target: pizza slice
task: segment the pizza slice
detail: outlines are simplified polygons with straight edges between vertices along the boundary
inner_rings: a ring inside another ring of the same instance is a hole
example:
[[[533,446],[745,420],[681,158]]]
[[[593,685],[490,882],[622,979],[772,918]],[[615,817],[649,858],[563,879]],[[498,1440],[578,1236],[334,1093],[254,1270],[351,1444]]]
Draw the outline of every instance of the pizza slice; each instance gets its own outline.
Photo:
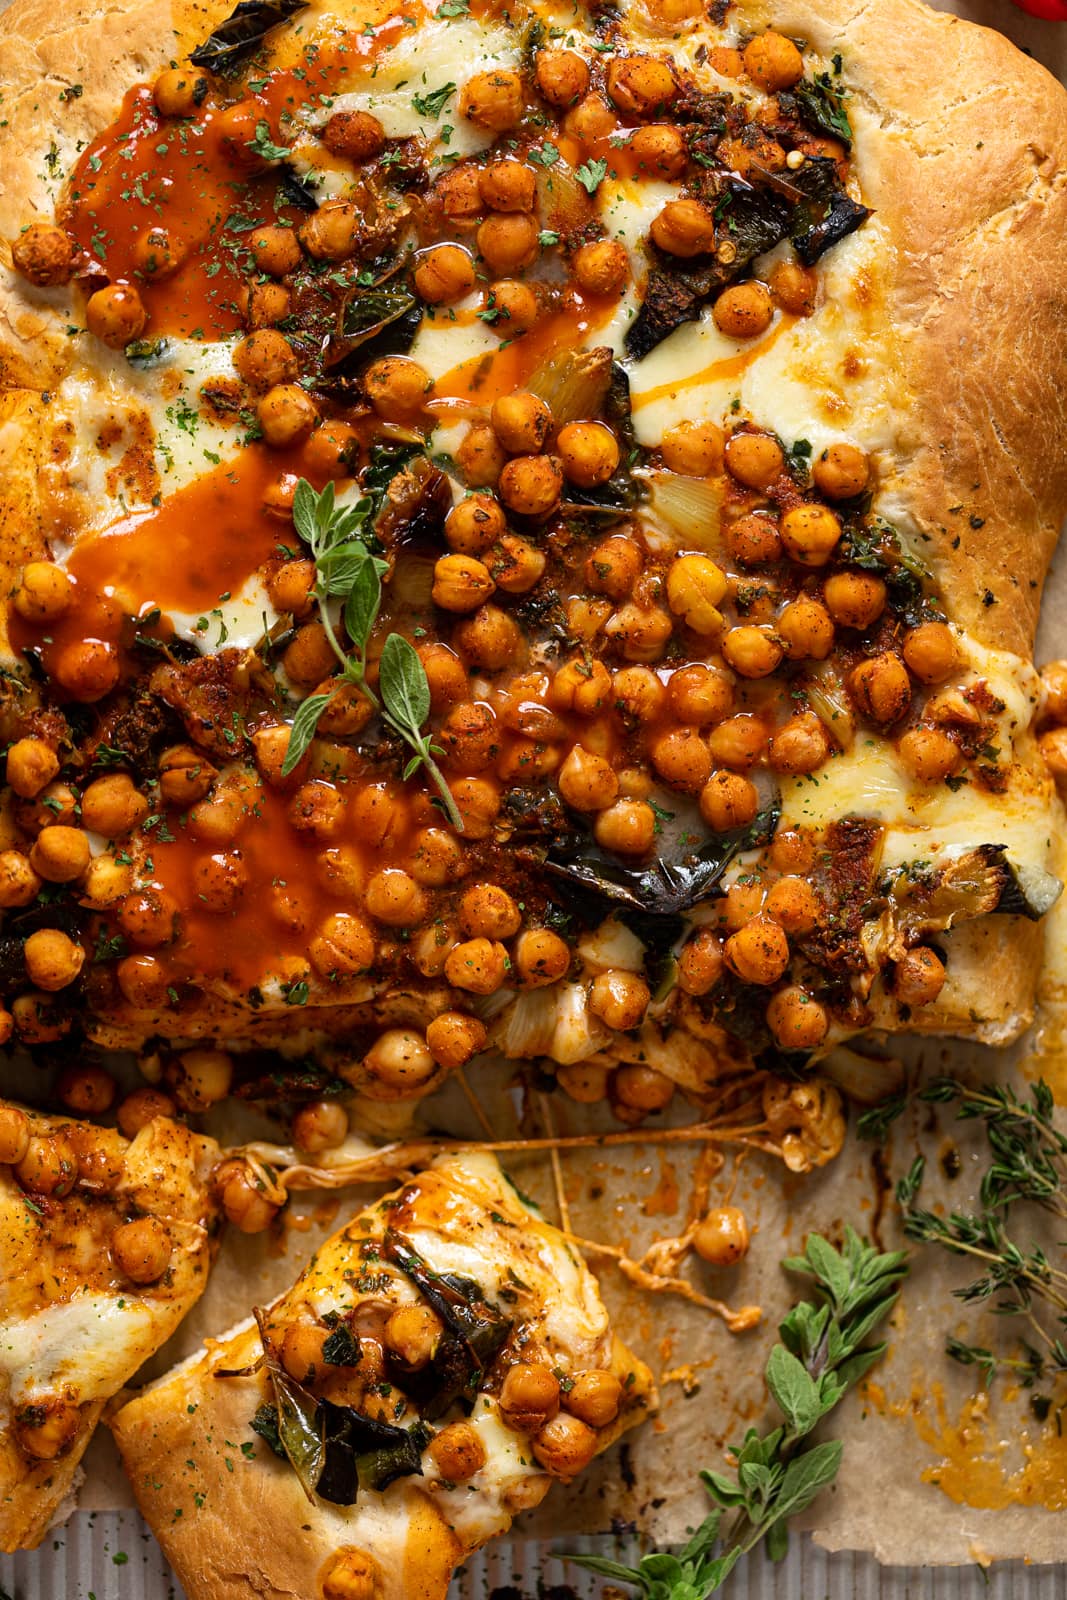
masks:
[[[75,1489],[81,1459],[106,1404],[170,1336],[206,1287],[215,1247],[217,1213],[208,1178],[219,1153],[215,1143],[164,1117],[150,1119],[129,1141],[118,1132],[61,1117],[45,1116],[4,1101],[0,1106],[0,1486],[0,1550],[37,1546]]]
[[[119,1410],[110,1422],[135,1494],[191,1600],[242,1600],[254,1593],[322,1600],[443,1600],[457,1565],[545,1496],[554,1480],[570,1481],[655,1402],[650,1372],[613,1334],[594,1277],[562,1233],[544,1222],[488,1154],[466,1153],[443,1160],[355,1217],[319,1249],[291,1290]]]

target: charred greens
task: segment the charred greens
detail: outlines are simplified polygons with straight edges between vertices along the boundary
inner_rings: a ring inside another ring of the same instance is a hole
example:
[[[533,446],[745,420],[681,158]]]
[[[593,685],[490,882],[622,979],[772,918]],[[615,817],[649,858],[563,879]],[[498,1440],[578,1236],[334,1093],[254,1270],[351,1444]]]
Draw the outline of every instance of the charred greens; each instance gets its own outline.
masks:
[[[238,65],[259,46],[268,32],[303,8],[308,0],[240,0],[232,14],[214,30],[207,40],[191,53],[190,60],[195,65],[219,72],[228,72]]]

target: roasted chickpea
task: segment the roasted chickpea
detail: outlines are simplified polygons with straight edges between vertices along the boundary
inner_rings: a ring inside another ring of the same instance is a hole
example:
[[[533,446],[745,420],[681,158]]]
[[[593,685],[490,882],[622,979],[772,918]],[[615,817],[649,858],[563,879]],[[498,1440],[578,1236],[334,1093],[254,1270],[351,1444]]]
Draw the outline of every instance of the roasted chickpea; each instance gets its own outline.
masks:
[[[611,429],[599,422],[579,422],[563,426],[557,437],[557,446],[565,476],[580,487],[591,488],[604,484],[609,480],[619,464],[620,454],[617,440]]]
[[[245,99],[229,106],[214,116],[213,122],[224,158],[233,166],[246,173],[265,171],[270,164],[257,148],[257,137],[260,122],[264,120],[264,110],[256,101]]]
[[[668,603],[672,612],[677,615],[695,632],[704,636],[719,634],[723,620],[718,607],[727,590],[727,581],[722,569],[706,555],[686,554],[677,557],[668,569],[666,585]]]
[[[647,662],[657,660],[662,656],[673,633],[672,615],[660,606],[631,602],[620,606],[603,624],[604,632],[620,646],[622,653],[628,660]],[[607,601],[585,602],[589,607],[610,605]],[[597,625],[583,637],[594,637],[600,624],[597,620]],[[571,632],[575,632],[574,623],[569,618]]]
[[[668,201],[652,222],[650,232],[653,242],[666,253],[684,259],[689,259],[713,250],[715,243],[715,221],[712,213],[702,202],[688,197]]]
[[[246,325],[253,330],[268,328],[273,326],[286,318],[290,311],[290,295],[288,289],[278,283],[259,283],[249,285],[243,293],[242,304]]]
[[[364,1057],[363,1067],[371,1077],[399,1094],[418,1093],[437,1073],[438,1067],[427,1046],[424,1036],[408,1028],[392,1028],[381,1034]]]
[[[129,776],[122,773],[112,773],[95,780],[83,791],[81,803],[81,819],[84,827],[109,839],[116,839],[129,833],[140,826],[148,815],[149,808],[147,800],[138,792]]]
[[[134,946],[141,949],[154,949],[172,942],[177,933],[178,907],[176,902],[166,890],[149,887],[134,892],[127,896],[119,908],[118,919],[122,931]]]
[[[426,1029],[426,1043],[436,1063],[449,1070],[462,1067],[485,1047],[487,1040],[487,1029],[478,1018],[459,1011],[446,1011],[432,1019]]]
[[[725,771],[714,772],[700,793],[700,806],[701,814],[708,826],[717,831],[727,831],[747,827],[755,818],[759,805],[759,796],[754,784],[740,774]]]
[[[633,55],[613,58],[609,61],[606,81],[608,94],[613,104],[625,113],[638,116],[650,116],[669,107],[677,92],[677,85],[668,62],[657,57]]]
[[[17,614],[29,623],[46,623],[56,620],[67,612],[73,599],[73,586],[64,569],[49,561],[32,561],[23,568],[18,588],[15,594],[13,604]]]
[[[461,115],[485,130],[494,133],[506,132],[517,126],[522,119],[524,104],[522,77],[519,72],[509,69],[499,69],[477,74],[468,81],[461,92],[459,106]]]
[[[773,563],[781,559],[782,551],[777,522],[772,516],[761,513],[750,513],[727,525],[724,531],[725,541],[730,554],[740,565],[749,566]]]
[[[175,1102],[170,1096],[153,1087],[143,1087],[133,1091],[120,1102],[117,1112],[117,1121],[120,1132],[128,1139],[132,1139],[145,1127],[157,1117],[173,1118],[176,1110]]]
[[[486,422],[473,424],[460,443],[455,456],[456,464],[465,483],[473,488],[488,488],[496,485],[507,460],[505,453],[491,425]]]
[[[703,1261],[717,1267],[733,1266],[747,1254],[749,1246],[749,1231],[745,1215],[738,1207],[727,1205],[709,1210],[697,1225],[692,1236],[693,1248]]]
[[[770,629],[752,625],[743,625],[729,629],[722,642],[722,654],[728,665],[741,676],[752,679],[764,678],[776,670],[784,654],[783,647]]]
[[[13,265],[20,275],[38,287],[51,287],[67,283],[72,275],[75,250],[74,243],[62,228],[51,222],[33,222],[24,227],[12,242],[11,249]]]
[[[745,982],[768,986],[778,981],[785,971],[789,960],[788,940],[781,926],[763,913],[755,916],[745,925],[728,938],[724,947],[725,965]]]
[[[359,449],[359,438],[354,428],[343,422],[328,419],[317,427],[304,446],[303,457],[307,466],[315,475],[330,479],[338,479],[352,476],[356,465]]]
[[[489,285],[486,308],[497,313],[493,326],[496,332],[509,339],[527,331],[536,323],[539,313],[539,307],[535,291],[531,286],[519,280],[499,279]]]
[[[488,1458],[486,1450],[476,1427],[468,1421],[458,1421],[445,1426],[434,1438],[428,1447],[428,1452],[442,1478],[451,1483],[467,1482],[484,1467]]]
[[[432,1360],[443,1331],[442,1321],[429,1306],[415,1304],[401,1306],[394,1310],[387,1321],[384,1333],[384,1345],[411,1371],[421,1370]]]
[[[820,719],[811,712],[799,712],[788,719],[772,736],[768,752],[768,763],[775,772],[793,775],[804,775],[816,771],[829,758],[831,746],[829,734]]]
[[[526,391],[517,391],[497,399],[493,404],[491,412],[492,425],[504,450],[513,455],[537,454],[543,449],[553,425],[552,412],[542,399]]]
[[[81,1412],[77,1404],[65,1398],[56,1398],[26,1406],[15,1414],[14,1434],[23,1452],[34,1460],[43,1462],[55,1460],[74,1444],[81,1425]]]
[[[831,445],[821,452],[813,464],[813,480],[820,493],[833,500],[846,500],[863,493],[869,483],[870,469],[866,453],[856,446],[843,441]]]
[[[304,249],[314,260],[336,262],[347,260],[355,254],[359,246],[361,218],[360,208],[355,203],[339,200],[325,202],[299,227],[299,239]]]
[[[8,784],[15,794],[27,799],[32,799],[46,789],[58,774],[60,763],[57,755],[49,744],[37,737],[24,737],[10,745],[7,756],[6,777]]]
[[[675,1086],[670,1078],[648,1066],[639,1064],[625,1064],[616,1070],[612,1085],[612,1097],[626,1108],[646,1114],[663,1109],[672,1101]]]
[[[639,169],[664,179],[677,181],[685,174],[689,157],[684,135],[680,129],[670,124],[653,124],[635,128],[628,141],[628,148]]]
[[[89,864],[90,850],[87,835],[81,829],[59,824],[43,829],[30,850],[30,865],[39,877],[54,883],[72,882],[81,877]]]
[[[446,709],[467,698],[469,691],[469,681],[466,668],[454,651],[442,643],[436,642],[428,644],[420,644],[417,649],[425,671],[430,692],[432,709],[438,712]]]
[[[784,261],[778,263],[772,268],[769,280],[772,298],[785,311],[796,316],[809,316],[814,311],[818,293],[818,276],[812,269],[804,267],[797,261]]]
[[[461,897],[459,911],[461,928],[468,936],[499,940],[509,938],[520,929],[522,918],[518,905],[507,892],[495,884],[485,883],[470,886]]]
[[[679,958],[678,982],[684,993],[696,996],[701,996],[711,991],[720,980],[724,964],[722,944],[718,936],[710,929],[700,929],[692,936],[683,949]]]
[[[59,648],[53,660],[51,675],[72,698],[84,703],[92,703],[101,699],[113,689],[118,681],[120,670],[116,649],[110,642],[93,639],[76,639]]]
[[[637,857],[645,855],[652,849],[656,834],[656,816],[650,805],[642,800],[623,799],[596,814],[594,830],[597,841],[603,848],[619,855]]]
[[[491,210],[501,212],[525,212],[534,210],[536,199],[536,180],[533,168],[518,160],[507,158],[491,163],[479,173],[479,192],[484,203]]]
[[[379,119],[364,111],[333,112],[322,131],[323,144],[330,152],[358,163],[368,162],[377,158],[385,148],[386,139],[385,130]]]
[[[1067,661],[1056,660],[1046,663],[1041,669],[1041,681],[1045,696],[1044,705],[1044,714],[1052,723],[1059,724],[1067,722]]]
[[[30,1123],[25,1113],[13,1106],[0,1106],[0,1165],[14,1165],[22,1161],[26,1154],[30,1141]]]
[[[726,719],[712,729],[708,737],[709,750],[714,764],[744,770],[759,761],[767,748],[767,731],[763,722],[754,715],[743,713]]]
[[[28,905],[35,899],[42,885],[42,878],[31,866],[26,857],[17,850],[11,849],[0,852],[0,908],[9,909]]]
[[[769,291],[764,285],[754,280],[728,287],[716,300],[713,306],[713,319],[717,328],[727,337],[738,340],[754,338],[766,332],[773,318],[773,305]]]
[[[554,1476],[568,1480],[584,1470],[596,1454],[597,1444],[597,1433],[577,1417],[562,1412],[546,1424],[534,1437],[532,1443],[533,1454],[541,1466]]]
[[[675,425],[664,433],[661,448],[665,464],[670,470],[689,476],[710,476],[722,472],[724,457],[724,437],[721,427],[710,421],[687,421]]]
[[[77,1150],[69,1135],[61,1130],[49,1135],[31,1135],[24,1154],[14,1165],[14,1173],[21,1186],[34,1194],[51,1195],[62,1198],[71,1192],[78,1177]]]
[[[536,257],[539,249],[539,227],[535,216],[525,212],[494,213],[478,226],[476,237],[477,248],[490,271],[496,274],[513,274],[530,265]]]
[[[539,93],[554,107],[564,109],[573,105],[588,91],[590,80],[589,66],[576,51],[543,49],[537,53],[535,64],[535,79]]]
[[[489,570],[498,587],[510,594],[525,594],[535,587],[543,575],[547,565],[547,555],[528,541],[511,534],[504,534],[494,550]],[[522,634],[516,631],[516,653],[522,648]]]
[[[539,1431],[546,1423],[558,1414],[560,1402],[560,1383],[548,1366],[535,1363],[519,1362],[509,1368],[505,1375],[499,1399],[500,1415],[506,1426],[521,1432],[531,1433]]]
[[[518,515],[539,518],[547,517],[558,506],[562,491],[563,479],[559,461],[555,457],[540,455],[517,456],[507,463],[500,474],[499,493],[506,506]]]
[[[638,1027],[644,1018],[651,996],[648,985],[640,975],[620,969],[610,969],[595,976],[590,988],[589,999],[590,1010],[614,1031],[628,1031]]]
[[[604,239],[583,244],[575,253],[571,263],[572,276],[579,289],[588,294],[605,296],[617,293],[629,277],[629,257],[621,241]]]
[[[547,929],[539,928],[526,930],[516,942],[514,963],[518,975],[523,985],[528,988],[547,986],[562,978],[569,971],[571,956],[568,947],[559,936]]]
[[[614,111],[597,91],[585,95],[579,103],[566,113],[562,125],[564,134],[583,143],[592,143],[611,134],[616,129],[617,119]]]
[[[928,947],[919,946],[907,952],[896,964],[893,979],[893,992],[902,1005],[915,1008],[927,1005],[937,999],[945,983],[947,974],[943,963],[935,952]]]
[[[168,1003],[168,981],[165,969],[157,959],[148,955],[140,954],[127,957],[119,961],[115,970],[119,989],[126,1001],[135,1008],[150,1010],[165,1007]]]
[[[772,918],[790,934],[808,933],[817,925],[821,911],[818,895],[813,887],[805,878],[788,874],[783,876],[770,887],[764,906],[765,913]]]
[[[907,670],[901,658],[892,651],[887,651],[862,662],[850,673],[848,680],[849,691],[858,708],[869,720],[881,725],[888,725],[898,720],[908,708],[911,698],[911,686]]]
[[[258,270],[273,277],[279,278],[293,271],[300,263],[302,256],[298,238],[292,228],[279,225],[268,225],[257,229],[248,236],[248,248]]]
[[[239,342],[233,352],[233,364],[239,375],[252,389],[263,392],[277,385],[294,383],[298,375],[298,364],[294,350],[286,337],[270,327],[255,331]]]
[[[803,60],[797,46],[787,37],[771,29],[749,41],[743,52],[744,67],[754,82],[770,94],[792,87],[803,75]]]
[[[372,363],[363,374],[363,386],[367,397],[375,411],[383,420],[395,422],[409,420],[423,407],[432,387],[432,381],[424,368],[414,361],[402,356],[388,356]]]
[[[784,647],[786,655],[793,660],[814,659],[823,660],[829,654],[834,642],[835,632],[832,618],[826,608],[820,601],[803,594],[787,605],[777,619],[775,630]]]
[[[78,978],[85,961],[85,950],[59,929],[38,929],[26,939],[24,950],[27,974],[31,982],[38,988],[47,992],[55,992],[68,986]]]
[[[584,812],[600,811],[613,804],[618,795],[618,780],[612,765],[602,757],[576,743],[571,749],[559,771],[557,783],[561,797],[576,810]]]
[[[667,698],[667,689],[659,677],[647,667],[634,666],[621,669],[614,674],[612,687],[615,703],[620,711],[640,722],[652,722],[660,716]]]
[[[318,419],[318,410],[314,401],[299,385],[288,383],[274,386],[257,401],[256,412],[263,438],[267,445],[273,448],[290,448],[307,437]]]
[[[860,571],[841,571],[830,576],[822,588],[826,606],[835,622],[844,627],[865,629],[881,615],[886,603],[886,586],[882,579],[872,574]]]
[[[169,1268],[172,1255],[172,1243],[166,1229],[159,1220],[151,1216],[142,1216],[122,1224],[114,1230],[111,1240],[111,1254],[117,1270],[135,1284],[145,1285],[157,1282]]]
[[[444,610],[456,613],[464,613],[476,610],[495,589],[495,584],[485,564],[471,556],[455,554],[439,558],[435,566],[432,596],[435,603]]]
[[[242,1233],[251,1234],[262,1232],[272,1224],[280,1209],[268,1199],[261,1181],[239,1160],[224,1162],[218,1170],[216,1179],[223,1211],[228,1221]]]
[[[615,600],[622,600],[633,591],[633,586],[643,567],[643,556],[641,550],[631,537],[624,535],[614,535],[602,541],[587,559],[585,567],[587,585],[593,592],[606,594]]]
[[[907,770],[915,777],[924,782],[940,782],[958,771],[962,763],[962,755],[958,746],[947,733],[940,729],[920,726],[907,731],[898,741],[898,751]]]
[[[802,565],[813,566],[825,565],[833,553],[840,539],[842,530],[840,519],[826,507],[810,503],[806,503],[789,508],[780,520],[780,536],[787,555]]]
[[[691,793],[699,793],[710,777],[713,762],[707,744],[695,727],[675,727],[659,734],[652,741],[649,748],[650,759],[657,773],[670,787]]]
[[[487,767],[498,751],[498,735],[495,714],[490,706],[480,703],[465,703],[459,705],[450,713],[441,730],[440,739],[450,766],[471,772],[479,771]],[[500,808],[497,800],[497,809],[493,813],[494,818]]]
[[[374,874],[366,885],[365,908],[373,918],[391,927],[413,927],[424,919],[428,905],[424,891],[407,872],[399,868],[385,868]]]
[[[724,446],[725,465],[732,476],[745,487],[764,491],[778,480],[785,468],[784,454],[776,439],[769,435],[747,430],[733,433]]]
[[[322,1600],[381,1600],[383,1580],[380,1565],[369,1552],[353,1547],[345,1547],[338,1551],[322,1575]]]
[[[173,275],[182,264],[185,257],[185,248],[169,229],[157,224],[144,231],[135,242],[132,253],[136,274],[152,281],[164,279]]]
[[[168,1063],[165,1074],[168,1085],[181,1109],[187,1112],[201,1112],[226,1098],[231,1089],[234,1071],[233,1059],[226,1051],[212,1048],[195,1048],[183,1051]]]
[[[414,273],[415,288],[421,299],[430,305],[449,305],[462,298],[471,291],[475,282],[475,268],[469,252],[458,244],[442,244],[427,251],[420,257]]]
[[[447,981],[455,987],[474,994],[493,994],[503,985],[511,963],[503,944],[481,937],[456,944],[447,957],[444,970]]]
[[[293,1118],[292,1127],[293,1140],[300,1150],[313,1154],[339,1147],[347,1137],[349,1125],[347,1114],[343,1106],[336,1100],[313,1101],[302,1107]]]
[[[927,622],[909,630],[903,640],[903,656],[909,670],[923,683],[939,683],[948,678],[960,665],[960,652],[954,635],[948,624],[939,622]]]
[[[121,349],[141,335],[147,323],[147,311],[136,288],[130,285],[114,284],[98,290],[90,296],[86,308],[86,321],[89,332],[109,348]]]

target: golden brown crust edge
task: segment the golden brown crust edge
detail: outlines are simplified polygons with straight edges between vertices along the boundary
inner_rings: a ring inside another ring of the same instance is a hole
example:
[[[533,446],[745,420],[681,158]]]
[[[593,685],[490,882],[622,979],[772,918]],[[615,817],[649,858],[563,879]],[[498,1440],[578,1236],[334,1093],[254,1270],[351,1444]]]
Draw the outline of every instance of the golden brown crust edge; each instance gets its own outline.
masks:
[[[1067,93],[1046,70],[997,33],[911,0],[774,0],[742,11],[806,36],[827,55],[839,50],[858,128],[857,155],[865,197],[887,223],[897,252],[891,294],[906,395],[895,497],[916,521],[954,618],[985,644],[1030,655],[1043,582],[1067,507]],[[936,88],[947,74],[954,92],[944,99]]]

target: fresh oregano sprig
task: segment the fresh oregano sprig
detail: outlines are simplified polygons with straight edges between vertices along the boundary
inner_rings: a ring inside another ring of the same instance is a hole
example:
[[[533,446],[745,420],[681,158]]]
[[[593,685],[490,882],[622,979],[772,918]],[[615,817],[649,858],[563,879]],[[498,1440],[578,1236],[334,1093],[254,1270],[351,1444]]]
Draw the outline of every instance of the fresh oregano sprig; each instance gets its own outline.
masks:
[[[442,753],[423,729],[430,713],[430,691],[424,667],[414,647],[402,635],[390,633],[385,640],[379,666],[378,694],[366,682],[367,648],[381,608],[382,578],[388,564],[367,546],[377,505],[373,496],[363,496],[351,506],[337,507],[332,481],[318,494],[307,480],[301,478],[293,495],[294,528],[311,550],[316,574],[312,592],[330,647],[337,658],[342,680],[358,687],[390,728],[414,751],[402,773],[406,781],[422,765],[440,795],[451,823],[462,833],[463,820],[435,757]],[[308,696],[296,711],[282,773],[292,773],[309,746],[332,695],[325,693]],[[342,647],[330,614],[329,601],[342,599],[342,615],[350,649]]]
[[[879,1253],[848,1227],[841,1251],[817,1234],[809,1236],[803,1256],[784,1260],[783,1268],[811,1279],[811,1297],[798,1302],[779,1325],[781,1341],[773,1347],[764,1370],[768,1389],[784,1420],[768,1434],[749,1428],[741,1445],[730,1446],[734,1477],[706,1470],[700,1476],[716,1506],[678,1553],[657,1552],[644,1556],[635,1568],[595,1556],[567,1557],[598,1574],[637,1589],[649,1600],[701,1600],[720,1588],[740,1557],[764,1540],[770,1557],[780,1560],[787,1548],[787,1520],[805,1509],[838,1474],[844,1448],[839,1440],[804,1444],[817,1425],[882,1355],[886,1345],[866,1343],[892,1309],[908,1266],[904,1252]]]

